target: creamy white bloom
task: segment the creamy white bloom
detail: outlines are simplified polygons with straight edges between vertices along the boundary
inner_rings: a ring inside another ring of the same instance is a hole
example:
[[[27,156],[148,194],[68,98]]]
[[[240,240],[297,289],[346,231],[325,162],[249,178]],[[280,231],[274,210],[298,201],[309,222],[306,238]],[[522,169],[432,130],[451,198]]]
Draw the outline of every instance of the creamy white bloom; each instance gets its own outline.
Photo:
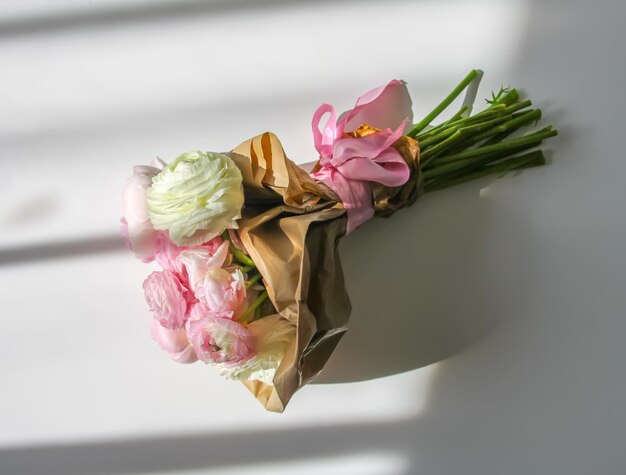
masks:
[[[272,315],[252,322],[248,327],[248,331],[256,338],[258,351],[254,357],[236,366],[221,364],[217,365],[222,375],[230,379],[242,381],[258,380],[266,384],[272,384],[275,373],[291,343],[295,338],[296,326],[278,315]]]
[[[224,154],[196,151],[186,153],[180,156],[153,178],[151,187],[147,190],[147,205],[149,218],[155,229],[168,231],[170,239],[177,245],[198,245],[220,235],[225,229],[237,229],[237,221],[240,217],[244,199],[241,172],[231,158]]]

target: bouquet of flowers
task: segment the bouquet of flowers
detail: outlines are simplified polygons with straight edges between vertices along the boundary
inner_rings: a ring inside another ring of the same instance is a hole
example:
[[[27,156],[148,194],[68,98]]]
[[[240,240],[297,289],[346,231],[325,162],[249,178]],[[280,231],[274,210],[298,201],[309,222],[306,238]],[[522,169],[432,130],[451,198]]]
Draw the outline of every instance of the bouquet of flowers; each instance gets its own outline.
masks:
[[[388,217],[399,209],[413,204],[422,193],[438,190],[487,175],[498,174],[546,164],[543,152],[536,147],[557,133],[551,126],[525,134],[517,131],[540,120],[541,111],[522,99],[516,89],[503,89],[493,94],[485,109],[472,115],[472,108],[482,72],[474,69],[432,112],[413,125],[411,99],[405,83],[396,79],[359,97],[354,108],[337,116],[332,105],[322,104],[313,115],[313,139],[319,158],[308,172],[288,159],[276,135],[263,133],[222,154],[195,150],[181,155],[168,164],[156,158],[150,166],[136,166],[124,189],[122,229],[131,250],[144,262],[155,261],[162,269],[151,273],[143,284],[146,301],[153,317],[151,325],[152,337],[177,363],[203,362],[214,366],[226,378],[242,381],[268,410],[282,412],[292,395],[321,372],[346,329],[351,309],[337,250],[338,240],[375,216]],[[447,120],[435,125],[430,124],[465,90],[463,106]]]

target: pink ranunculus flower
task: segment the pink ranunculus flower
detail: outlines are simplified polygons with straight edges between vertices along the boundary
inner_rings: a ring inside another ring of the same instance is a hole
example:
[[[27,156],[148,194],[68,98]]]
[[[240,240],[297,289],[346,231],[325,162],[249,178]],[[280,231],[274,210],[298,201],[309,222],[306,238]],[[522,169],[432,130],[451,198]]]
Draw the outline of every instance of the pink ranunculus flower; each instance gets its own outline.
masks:
[[[177,260],[184,268],[189,279],[190,286],[194,293],[195,297],[207,307],[209,311],[215,314],[232,317],[239,306],[245,301],[246,293],[244,277],[239,267],[233,266],[229,268],[222,268],[228,256],[228,243],[224,241],[213,255],[207,249],[191,249],[182,251],[179,255]]]
[[[253,357],[256,353],[256,341],[252,334],[241,324],[228,318],[223,318],[213,313],[201,303],[197,303],[192,309],[191,316],[186,324],[187,337],[192,344],[199,359],[206,363],[236,365]]]
[[[192,344],[188,341],[186,332],[183,328],[177,329],[168,329],[164,327],[156,320],[152,320],[151,329],[152,338],[157,342],[162,349],[169,353],[172,359],[177,362],[183,364],[188,364],[197,361],[197,356]]]
[[[235,267],[230,271],[222,268],[208,270],[204,278],[195,285],[194,290],[195,296],[207,306],[212,312],[231,315],[231,317],[246,299],[246,292],[244,276],[239,267]]]
[[[168,270],[152,272],[146,279],[143,285],[146,301],[150,310],[153,312],[153,317],[164,327],[170,329],[178,329],[183,327],[189,315],[190,307],[194,300],[193,295],[181,280],[179,276],[173,272]]]
[[[206,251],[210,257],[214,256],[224,241],[220,236],[216,237],[205,243],[195,246],[178,246],[171,241],[166,232],[159,232],[156,239],[155,246],[155,259],[162,268],[182,273],[183,268],[182,264],[178,259],[180,253],[187,250],[196,249]]]
[[[209,269],[218,269],[224,266],[227,262],[229,258],[229,247],[228,242],[223,241],[215,250],[201,247],[195,247],[182,250],[176,258],[174,265],[184,269],[188,276],[192,289],[193,289],[196,283],[203,279]]]
[[[412,105],[409,93],[403,81],[393,80],[383,87],[376,88],[359,97],[354,108],[344,113],[337,119],[333,105],[323,103],[315,112],[312,123],[315,147],[319,153],[321,168],[312,175],[335,191],[343,203],[348,217],[347,234],[372,217],[374,213],[372,202],[370,183],[374,182],[393,187],[405,184],[410,176],[410,169],[398,151],[392,146],[403,134],[412,118]],[[357,130],[363,123],[380,130],[375,133],[361,137],[352,137],[344,135]],[[321,118],[329,112],[330,116],[320,131]]]
[[[157,232],[153,227],[148,217],[147,208],[147,189],[151,186],[153,177],[157,175],[166,164],[156,157],[150,166],[134,166],[133,175],[128,178],[123,193],[123,206],[122,233],[128,245],[138,258],[146,262],[152,261],[154,257]]]

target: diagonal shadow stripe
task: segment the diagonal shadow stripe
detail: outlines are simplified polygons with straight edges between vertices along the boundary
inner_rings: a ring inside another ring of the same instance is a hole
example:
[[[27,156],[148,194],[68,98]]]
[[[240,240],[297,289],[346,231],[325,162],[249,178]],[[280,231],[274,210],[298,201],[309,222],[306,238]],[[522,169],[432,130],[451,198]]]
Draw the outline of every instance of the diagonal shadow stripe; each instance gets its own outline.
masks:
[[[368,452],[373,450],[399,452],[406,450],[416,443],[415,420],[408,419],[394,422],[362,423],[268,431],[251,431],[227,434],[221,433],[160,437],[28,447],[0,449],[0,473],[62,475],[111,475],[156,473],[221,467],[250,466],[275,463],[313,459]],[[388,444],[380,443],[388,439]]]
[[[37,261],[106,253],[115,252],[125,250],[125,246],[121,236],[112,234],[105,236],[48,243],[37,245],[11,247],[0,249],[0,266],[22,264]]]
[[[59,14],[4,21],[0,20],[0,39],[26,35],[45,34],[76,29],[108,28],[112,26],[141,22],[160,21],[207,15],[237,14],[244,10],[250,11],[265,10],[269,8],[292,8],[307,2],[280,0],[216,0],[210,1],[192,0],[183,2],[171,2],[151,5],[143,3],[122,6],[115,8],[63,12]],[[315,0],[315,5],[328,4],[335,4],[337,0]],[[342,0],[345,2],[354,0]]]

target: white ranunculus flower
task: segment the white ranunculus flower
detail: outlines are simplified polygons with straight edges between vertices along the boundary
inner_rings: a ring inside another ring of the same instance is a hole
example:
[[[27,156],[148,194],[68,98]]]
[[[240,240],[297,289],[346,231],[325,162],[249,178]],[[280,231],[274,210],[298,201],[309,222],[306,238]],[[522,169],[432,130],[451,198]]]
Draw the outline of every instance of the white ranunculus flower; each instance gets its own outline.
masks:
[[[297,327],[279,315],[272,315],[252,322],[248,327],[248,331],[256,338],[258,351],[254,357],[237,365],[218,364],[221,374],[229,379],[244,381],[258,380],[266,384],[273,384],[274,375],[295,335]]]
[[[241,172],[231,158],[224,154],[196,151],[183,154],[168,165],[152,180],[152,184],[147,193],[148,215],[155,229],[168,231],[170,239],[177,245],[199,245],[219,235],[226,229],[236,229],[244,201]]]

